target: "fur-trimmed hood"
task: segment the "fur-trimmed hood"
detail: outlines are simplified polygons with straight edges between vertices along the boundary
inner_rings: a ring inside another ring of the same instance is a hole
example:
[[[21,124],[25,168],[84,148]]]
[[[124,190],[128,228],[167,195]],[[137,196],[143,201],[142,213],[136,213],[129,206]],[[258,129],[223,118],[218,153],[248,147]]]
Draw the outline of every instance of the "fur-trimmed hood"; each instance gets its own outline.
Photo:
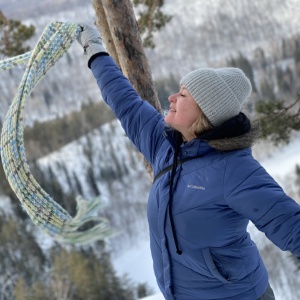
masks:
[[[253,146],[260,136],[261,130],[260,130],[259,122],[255,121],[251,123],[251,127],[250,131],[242,135],[230,138],[226,138],[211,140],[207,140],[207,143],[213,148],[220,151],[229,151],[247,148]]]

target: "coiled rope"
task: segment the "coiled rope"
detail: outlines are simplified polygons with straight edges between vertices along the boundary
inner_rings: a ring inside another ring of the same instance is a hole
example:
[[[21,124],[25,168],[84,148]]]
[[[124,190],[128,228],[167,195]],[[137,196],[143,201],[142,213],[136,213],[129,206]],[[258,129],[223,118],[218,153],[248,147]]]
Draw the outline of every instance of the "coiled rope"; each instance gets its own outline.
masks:
[[[74,243],[85,243],[105,238],[113,234],[106,219],[97,216],[93,216],[95,210],[101,208],[101,204],[98,198],[91,201],[87,201],[80,197],[76,197],[77,205],[77,212],[74,218],[45,192],[32,175],[26,159],[23,137],[24,126],[23,123],[23,112],[26,99],[36,85],[59,58],[63,56],[75,40],[82,29],[79,25],[70,23],[54,22],[46,27],[33,51],[24,54],[19,56],[0,61],[0,70],[6,70],[22,64],[27,64],[25,71],[17,92],[9,109],[3,124],[0,146],[1,156],[4,171],[10,185],[20,201],[23,207],[35,224],[49,234],[55,239],[61,242]],[[95,224],[92,228],[81,232],[81,227],[91,221]]]

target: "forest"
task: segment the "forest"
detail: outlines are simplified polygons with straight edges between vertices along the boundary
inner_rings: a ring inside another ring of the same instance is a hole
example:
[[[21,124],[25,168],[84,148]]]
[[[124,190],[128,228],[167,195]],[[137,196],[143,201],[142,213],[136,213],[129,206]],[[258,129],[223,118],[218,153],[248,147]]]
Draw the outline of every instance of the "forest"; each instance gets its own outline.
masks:
[[[18,199],[10,187],[0,163],[0,300],[77,299],[137,299],[154,293],[157,289],[145,282],[136,282],[127,276],[118,274],[113,264],[113,257],[141,239],[147,239],[146,205],[148,192],[151,184],[138,151],[129,143],[114,116],[99,96],[89,73],[81,78],[76,75],[86,68],[79,49],[75,45],[49,75],[30,96],[26,114],[24,136],[27,158],[32,172],[37,180],[60,205],[73,215],[76,209],[75,196],[80,194],[89,199],[100,196],[105,205],[103,213],[115,230],[124,232],[108,241],[100,241],[84,246],[62,245],[50,239],[37,229],[22,208]],[[201,32],[200,39],[211,54],[204,53],[196,62],[197,52],[185,56],[189,61],[182,69],[170,59],[169,48],[176,39],[177,31],[186,31],[187,42],[182,46],[181,55],[195,43],[193,30],[187,31],[189,24],[174,26],[177,16],[171,10],[165,12],[168,17],[164,20],[163,25],[151,34],[141,31],[146,43],[146,51],[153,73],[154,85],[162,108],[167,109],[167,96],[178,89],[178,82],[184,69],[204,62],[212,65],[212,57],[219,66],[232,66],[241,68],[250,79],[253,87],[251,100],[245,109],[253,119],[259,118],[262,129],[262,140],[254,151],[260,152],[269,147],[271,152],[295,139],[299,139],[300,119],[299,115],[300,105],[300,29],[285,36],[278,34],[280,25],[278,19],[269,20],[268,27],[258,23],[266,8],[275,15],[279,12],[280,0],[269,6],[265,0],[260,4],[256,1],[249,6],[253,13],[260,9],[253,22],[262,30],[249,29],[247,21],[233,12],[230,4],[224,12],[217,4],[205,12],[214,19],[200,21],[194,18],[195,28]],[[0,15],[0,59],[23,53],[31,49],[45,23],[55,15],[67,18],[75,18],[79,9],[93,15],[92,5],[79,0],[68,6],[64,0],[58,6],[48,4],[49,17],[42,6],[32,1],[28,1],[28,9],[20,4],[14,12],[14,6],[6,0]],[[264,243],[259,236],[257,241],[265,261],[270,269],[271,282],[276,292],[289,289],[289,295],[299,298],[298,284],[299,262],[290,255],[280,256],[272,244]],[[15,92],[23,70],[19,69],[1,73],[0,126],[3,121],[10,102]],[[300,166],[296,164],[290,182],[294,183],[289,195],[300,203]],[[236,44],[234,33],[243,28],[249,31],[249,35],[242,38],[251,41],[252,46],[245,52],[241,40]],[[218,51],[218,41],[227,40],[223,50]],[[267,33],[271,36],[278,33],[277,42],[266,38]],[[161,1],[161,7],[170,8],[170,1]],[[246,16],[249,12],[245,3],[240,9]],[[143,1],[136,1],[136,11],[143,6]],[[168,37],[172,38],[169,44],[161,43]],[[261,43],[261,39],[270,41],[267,45]],[[289,282],[290,288],[286,287],[285,280]],[[274,260],[274,255],[278,255],[278,261]],[[36,10],[30,10],[36,4]],[[160,66],[159,59],[164,61]],[[221,23],[224,35],[220,29]]]

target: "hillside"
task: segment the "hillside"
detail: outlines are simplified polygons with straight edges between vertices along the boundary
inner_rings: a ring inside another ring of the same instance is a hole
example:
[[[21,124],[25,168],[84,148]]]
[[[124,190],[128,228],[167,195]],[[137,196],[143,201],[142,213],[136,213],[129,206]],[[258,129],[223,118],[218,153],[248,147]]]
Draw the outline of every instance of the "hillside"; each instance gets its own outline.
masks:
[[[220,0],[191,0],[187,1],[165,0],[165,11],[174,17],[162,31],[155,34],[156,48],[146,50],[153,73],[154,79],[168,85],[170,76],[174,75],[175,87],[181,76],[195,68],[207,66],[217,67],[230,64],[230,59],[239,57],[240,53],[250,62],[253,69],[254,81],[258,91],[253,94],[250,102],[266,96],[282,97],[288,101],[294,98],[299,84],[300,65],[296,58],[295,51],[300,32],[300,4],[295,0],[256,0],[252,1]],[[119,274],[128,273],[132,279],[138,282],[147,281],[154,291],[158,292],[153,274],[150,254],[146,213],[147,197],[151,184],[138,152],[127,139],[118,121],[114,120],[91,131],[86,135],[65,143],[61,148],[46,155],[31,163],[32,170],[45,189],[51,194],[57,192],[64,199],[56,199],[69,210],[74,210],[73,195],[80,194],[89,199],[99,195],[105,204],[104,214],[120,234],[107,242],[108,247],[112,254],[114,266]],[[24,117],[25,123],[30,128],[36,121],[46,125],[49,120],[61,120],[74,111],[80,112],[84,105],[102,102],[101,94],[89,69],[81,47],[75,42],[67,55],[60,60],[41,81],[27,101]],[[9,17],[23,20],[27,24],[33,24],[37,30],[36,35],[28,43],[33,47],[45,26],[53,20],[93,23],[95,18],[91,2],[82,0],[47,0],[43,1],[29,0],[0,0],[0,9]],[[250,225],[249,230],[260,249],[270,272],[270,280],[279,300],[300,300],[299,277],[288,253],[281,252],[264,237],[254,226]],[[295,134],[291,145],[276,147],[267,142],[260,143],[253,148],[254,155],[284,188],[289,195],[299,200],[299,190],[296,184],[295,165],[300,163],[300,158],[298,153],[300,137]],[[0,73],[0,125],[21,80],[23,68],[18,68],[11,71]],[[0,189],[0,216],[23,219],[16,212],[20,204],[11,199]],[[46,256],[50,256],[48,251],[56,243],[24,220],[23,230],[34,234],[36,240]],[[279,77],[276,70],[284,71],[284,82]],[[6,274],[0,274],[0,284],[6,281]],[[279,89],[287,81],[287,91]],[[271,91],[269,95],[264,88],[265,84]],[[33,144],[31,151],[38,151]],[[173,86],[167,92],[175,92]],[[19,252],[12,255],[18,258]]]
[[[184,74],[197,67],[211,66],[215,67],[227,65],[232,57],[236,57],[241,53],[255,65],[258,59],[258,49],[262,49],[267,60],[273,64],[281,60],[284,55],[283,42],[287,43],[293,53],[300,29],[297,6],[292,0],[285,2],[278,0],[271,1],[266,0],[258,1],[240,1],[238,6],[234,0],[226,0],[226,5],[222,4],[220,0],[207,1],[197,0],[191,0],[187,2],[166,0],[165,11],[174,17],[160,32],[155,34],[155,48],[146,51],[153,73],[155,81],[167,78],[172,74],[177,82]],[[52,119],[74,110],[79,110],[82,104],[91,101],[100,101],[99,92],[82,56],[82,50],[76,43],[69,51],[67,56],[60,61],[56,68],[52,69],[42,81],[31,96],[26,106],[30,114],[26,114],[25,123],[31,125],[34,121]],[[29,42],[33,47],[42,31],[48,23],[55,20],[92,23],[95,19],[94,12],[91,4],[84,1],[55,1],[50,6],[51,1],[38,2],[34,1],[18,1],[17,6],[14,1],[2,0],[1,9],[11,17],[23,19],[26,24],[33,24],[36,28],[36,36]],[[2,120],[20,81],[22,70],[15,70],[8,73],[0,73],[0,88],[2,92],[0,118]],[[36,16],[34,11],[42,8],[42,12]],[[277,83],[271,82],[275,89]]]
[[[76,7],[86,5],[86,1],[82,0],[75,0],[71,1],[65,0],[46,0],[42,1],[30,0],[12,0],[10,1],[2,0],[0,4],[0,9],[5,13],[7,17],[15,19],[25,20],[29,18],[39,18],[44,15],[54,14],[59,12],[68,10],[76,8]]]

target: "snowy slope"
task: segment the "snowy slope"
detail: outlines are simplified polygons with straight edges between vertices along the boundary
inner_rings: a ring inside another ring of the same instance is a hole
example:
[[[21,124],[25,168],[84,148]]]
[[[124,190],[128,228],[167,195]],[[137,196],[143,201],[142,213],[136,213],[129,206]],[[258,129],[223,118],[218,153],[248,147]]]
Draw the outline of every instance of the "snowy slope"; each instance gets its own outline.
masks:
[[[283,39],[300,32],[300,6],[298,0],[256,0],[252,1],[220,0],[191,0],[187,1],[167,0],[165,10],[173,15],[173,19],[160,33],[155,35],[156,48],[147,52],[153,73],[156,78],[173,74],[180,76],[196,67],[221,65],[229,57],[240,51],[252,58],[254,49],[261,47],[266,50],[266,56],[278,48]],[[158,290],[153,273],[146,217],[146,204],[150,183],[135,149],[130,145],[121,128],[116,122],[100,128],[89,135],[40,160],[38,165],[46,172],[50,168],[58,179],[65,192],[78,189],[78,181],[84,197],[92,199],[100,190],[102,200],[108,204],[107,216],[117,228],[124,228],[120,240],[112,240],[113,262],[119,274],[128,273],[131,278],[137,282],[147,282],[158,294]],[[56,117],[73,110],[79,110],[82,104],[91,101],[101,101],[99,91],[82,55],[82,49],[77,45],[73,45],[69,52],[47,75],[29,99],[25,115],[25,122],[29,124],[37,120],[45,120]],[[250,224],[249,229],[253,237],[265,256],[270,269],[276,279],[272,282],[278,300],[300,300],[299,291],[288,288],[291,284],[300,286],[297,278],[286,254],[269,247],[269,242]],[[253,150],[265,168],[284,188],[287,193],[295,194],[294,177],[295,164],[300,162],[300,140],[298,136],[289,146],[273,149],[267,157],[262,157],[260,152],[265,152],[265,144]],[[44,27],[52,20],[83,22],[92,22],[94,18],[92,6],[86,3],[74,9],[51,13],[40,18],[32,17],[25,20],[26,24],[34,24],[37,28],[37,34],[31,41],[33,46]],[[19,83],[22,69],[0,74],[0,120],[2,120]],[[42,233],[37,235],[44,248],[48,248],[51,243]],[[0,210],[7,210],[9,206],[7,198],[0,199]],[[29,5],[34,5],[35,0],[27,1],[18,1],[18,7]],[[91,170],[96,181],[95,187],[87,180]],[[90,142],[93,153],[91,160],[87,154],[87,146]],[[1,7],[4,11],[11,0],[1,0]],[[51,101],[47,103],[44,94],[51,91]],[[276,264],[267,256],[279,258],[280,263]],[[148,300],[159,300],[162,296],[157,296]]]
[[[288,38],[300,32],[299,5],[293,0],[286,1],[276,0],[258,0],[252,1],[244,0],[236,2],[236,0],[214,0],[210,1],[202,0],[191,0],[187,1],[173,0],[166,0],[164,10],[174,18],[158,33],[154,35],[155,48],[146,51],[155,79],[169,76],[171,74],[178,78],[196,67],[225,65],[227,59],[236,55],[240,52],[249,58],[253,58],[255,49],[260,47],[265,50],[267,56],[280,53],[283,38]],[[73,45],[68,55],[57,64],[61,67],[52,69],[38,86],[26,105],[27,110],[25,124],[31,124],[36,120],[43,120],[52,119],[70,111],[80,109],[82,103],[89,101],[99,101],[99,93],[90,72],[86,67],[86,62],[82,56],[82,49],[77,45]],[[8,0],[1,0],[1,8],[12,17],[22,19],[24,23],[36,26],[36,34],[29,43],[34,46],[40,34],[47,24],[53,21],[64,21],[93,23],[95,18],[92,4],[80,1],[77,7],[68,5],[67,1],[56,1],[61,3],[65,2],[65,8],[60,11],[50,7],[47,13],[40,13],[38,18],[34,13],[35,5],[40,9],[37,1],[18,1],[18,9],[12,9],[17,5]],[[2,96],[0,100],[0,120],[3,119],[20,81],[21,70],[0,73],[0,88]],[[47,94],[51,95],[51,102],[44,98]],[[28,17],[24,20],[23,15],[28,16],[32,10],[32,18]]]
[[[147,173],[144,167],[142,158],[138,154],[138,152],[125,135],[118,120],[104,125],[85,136],[67,145],[60,150],[38,160],[38,165],[45,175],[50,181],[49,174],[49,169],[60,185],[65,193],[75,192],[75,194],[79,194],[86,199],[91,199],[99,195],[101,200],[105,205],[104,215],[110,220],[111,226],[117,231],[121,233],[110,241],[113,252],[122,253],[126,249],[135,245],[140,239],[144,239],[148,237],[148,233],[146,217],[146,211],[147,195],[151,184]]]
[[[285,146],[274,149],[274,153],[270,154],[270,156],[261,161],[263,166],[278,182],[278,183],[282,185],[287,193],[291,192],[291,185],[295,186],[294,185],[291,179],[295,177],[296,164],[300,165],[300,138],[297,134],[294,139],[290,143],[290,144]]]

